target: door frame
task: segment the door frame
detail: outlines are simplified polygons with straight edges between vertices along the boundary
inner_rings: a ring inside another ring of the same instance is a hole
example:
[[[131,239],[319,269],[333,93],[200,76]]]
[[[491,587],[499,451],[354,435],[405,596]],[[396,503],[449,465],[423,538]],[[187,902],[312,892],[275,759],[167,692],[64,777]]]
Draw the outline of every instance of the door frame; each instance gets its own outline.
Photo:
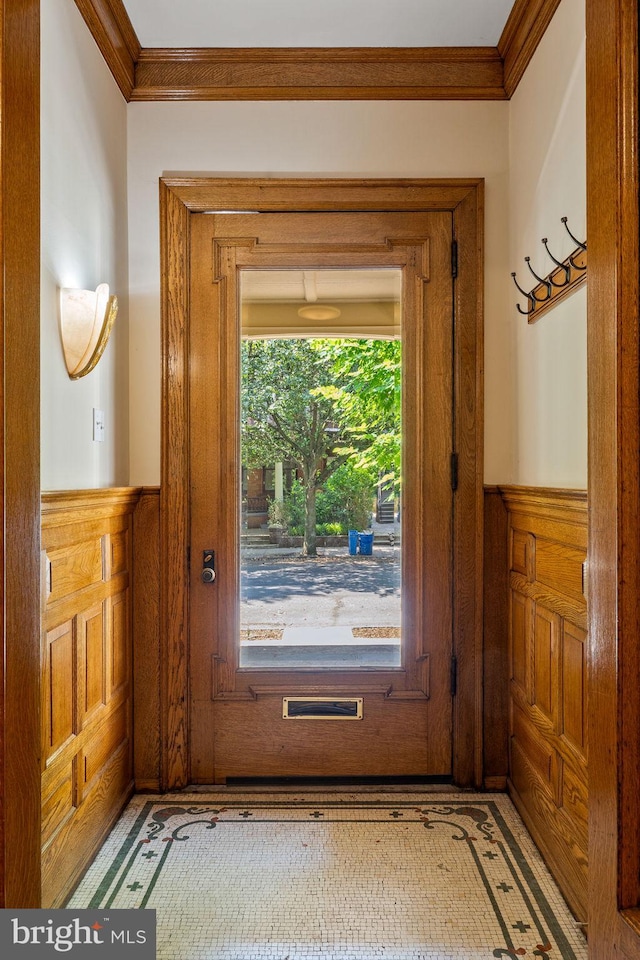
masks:
[[[412,180],[160,178],[162,380],[161,524],[160,528],[161,720],[161,788],[174,789],[186,786],[190,779],[188,679],[189,659],[188,617],[189,609],[188,566],[189,536],[188,404],[190,245],[191,215],[211,211],[302,212],[451,211],[454,236],[458,243],[458,270],[454,293],[456,350],[454,412],[459,440],[459,463],[454,526],[454,649],[458,664],[457,696],[453,700],[453,779],[459,786],[482,785],[482,589],[483,505],[483,180]]]

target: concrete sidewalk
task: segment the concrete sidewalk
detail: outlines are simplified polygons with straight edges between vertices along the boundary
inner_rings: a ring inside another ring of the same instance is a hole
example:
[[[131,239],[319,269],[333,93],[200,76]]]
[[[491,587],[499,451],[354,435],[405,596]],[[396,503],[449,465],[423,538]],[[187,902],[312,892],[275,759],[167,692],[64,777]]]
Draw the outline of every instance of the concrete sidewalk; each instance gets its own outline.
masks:
[[[388,546],[371,555],[351,557],[338,547],[336,553],[315,558],[304,558],[288,555],[275,559],[273,555],[244,562],[241,574],[241,630],[268,630],[276,633],[276,637],[241,640],[241,663],[243,667],[309,666],[322,668],[360,666],[397,667],[401,664],[400,640],[396,635],[401,623],[401,580],[399,548]],[[362,637],[353,635],[353,627],[390,628],[388,636]]]

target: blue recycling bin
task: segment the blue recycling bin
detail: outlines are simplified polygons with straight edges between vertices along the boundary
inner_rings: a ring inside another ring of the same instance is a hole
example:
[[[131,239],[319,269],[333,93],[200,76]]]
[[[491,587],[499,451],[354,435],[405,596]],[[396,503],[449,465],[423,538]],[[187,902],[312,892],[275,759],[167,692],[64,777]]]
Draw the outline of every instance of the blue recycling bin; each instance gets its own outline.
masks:
[[[358,549],[358,545],[359,535],[356,530],[348,530],[348,537],[349,555],[353,556],[357,555]]]
[[[359,535],[359,551],[361,555],[368,556],[372,555],[374,534],[372,533],[365,533],[361,532]]]

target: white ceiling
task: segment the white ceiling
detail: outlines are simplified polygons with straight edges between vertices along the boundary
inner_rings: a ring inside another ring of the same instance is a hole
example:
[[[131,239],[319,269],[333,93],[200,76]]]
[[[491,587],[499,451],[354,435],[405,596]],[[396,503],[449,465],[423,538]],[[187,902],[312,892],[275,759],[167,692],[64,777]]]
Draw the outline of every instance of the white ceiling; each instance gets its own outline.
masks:
[[[142,47],[387,47],[496,46],[515,0],[233,0],[223,3],[218,0],[123,0]]]
[[[399,301],[401,293],[401,273],[399,269],[388,268],[384,269],[346,269],[302,270],[242,271],[242,301],[264,301],[269,302],[296,301],[310,303],[332,301]]]

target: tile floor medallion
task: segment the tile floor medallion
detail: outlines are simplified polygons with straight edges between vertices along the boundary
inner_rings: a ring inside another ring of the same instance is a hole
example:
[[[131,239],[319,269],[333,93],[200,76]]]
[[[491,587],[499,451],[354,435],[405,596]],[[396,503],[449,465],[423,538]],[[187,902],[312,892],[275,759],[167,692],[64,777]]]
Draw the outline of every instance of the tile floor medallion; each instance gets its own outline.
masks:
[[[507,796],[492,794],[243,794],[230,792],[135,796],[70,900],[67,907],[156,908],[159,960],[453,960],[530,957],[545,960],[586,960],[586,942]]]

